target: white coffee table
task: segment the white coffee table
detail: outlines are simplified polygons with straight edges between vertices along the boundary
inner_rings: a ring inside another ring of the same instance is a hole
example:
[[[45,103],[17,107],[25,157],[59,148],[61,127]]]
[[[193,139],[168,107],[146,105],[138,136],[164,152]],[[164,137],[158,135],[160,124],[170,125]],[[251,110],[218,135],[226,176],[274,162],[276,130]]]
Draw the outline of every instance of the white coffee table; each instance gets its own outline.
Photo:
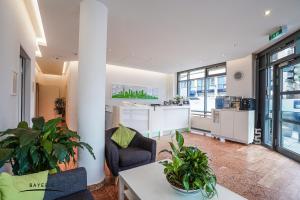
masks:
[[[164,166],[157,162],[150,164],[146,165],[132,169],[120,172],[119,175],[119,200],[124,200],[124,195],[130,200],[183,200],[199,200],[204,199],[200,193],[192,195],[184,195],[175,191],[171,187],[167,181],[163,172]],[[241,196],[218,184],[216,187],[219,195],[214,197],[213,200],[247,200]],[[129,189],[125,191],[124,186],[125,186]]]

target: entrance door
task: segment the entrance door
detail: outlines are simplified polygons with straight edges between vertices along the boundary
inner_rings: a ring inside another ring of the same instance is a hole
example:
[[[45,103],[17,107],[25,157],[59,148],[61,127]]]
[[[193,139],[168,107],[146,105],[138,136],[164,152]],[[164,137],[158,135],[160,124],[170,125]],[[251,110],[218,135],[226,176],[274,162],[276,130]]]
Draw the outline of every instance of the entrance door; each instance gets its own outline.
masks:
[[[24,121],[25,119],[25,106],[26,108],[25,100],[26,90],[25,86],[26,82],[26,59],[24,57],[20,56],[20,82],[19,86],[20,90],[19,95],[19,101],[20,117],[20,121]]]
[[[26,53],[21,46],[20,51],[20,55],[19,74],[19,90],[18,88],[19,94],[18,92],[19,100],[19,121],[25,121],[29,122],[30,120],[30,96],[32,88],[31,87],[31,83],[30,79],[31,75],[30,70],[30,59],[28,55]]]
[[[265,100],[265,104],[264,123],[264,132],[265,132],[264,136],[264,140],[265,144],[271,147],[273,147],[273,121],[274,123],[273,117],[274,119],[273,113],[274,115],[273,108],[273,99],[274,95],[273,80],[273,68],[272,66],[266,69],[266,85]]]
[[[270,148],[274,148],[273,144],[274,138],[273,134],[274,116],[273,107],[274,89],[273,84],[274,86],[273,79],[273,66],[269,67],[261,70],[259,74],[259,80],[260,86],[259,95],[259,100],[260,102],[258,110],[259,122],[262,122],[262,124],[258,124],[258,126],[262,127],[263,131],[263,144]]]
[[[279,77],[278,95],[277,99],[279,104],[278,115],[277,119],[279,120],[278,126],[278,141],[277,146],[279,151],[288,156],[300,161],[300,62],[298,61],[296,62],[285,63],[278,65]]]

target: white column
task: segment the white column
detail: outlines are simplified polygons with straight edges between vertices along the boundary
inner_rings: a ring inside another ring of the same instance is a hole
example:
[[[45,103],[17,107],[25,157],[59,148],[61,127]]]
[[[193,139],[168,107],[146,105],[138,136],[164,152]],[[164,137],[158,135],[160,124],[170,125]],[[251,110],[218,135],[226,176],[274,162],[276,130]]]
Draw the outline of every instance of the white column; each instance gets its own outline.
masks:
[[[105,88],[106,66],[106,53],[107,31],[107,7],[101,2],[97,0],[83,0],[80,4],[80,17],[79,40],[79,47],[78,92],[78,131],[82,141],[89,143],[93,147],[96,158],[96,160],[94,160],[87,150],[79,150],[79,167],[85,167],[87,171],[88,185],[97,184],[104,180],[104,149],[105,141],[104,137],[105,131]]]

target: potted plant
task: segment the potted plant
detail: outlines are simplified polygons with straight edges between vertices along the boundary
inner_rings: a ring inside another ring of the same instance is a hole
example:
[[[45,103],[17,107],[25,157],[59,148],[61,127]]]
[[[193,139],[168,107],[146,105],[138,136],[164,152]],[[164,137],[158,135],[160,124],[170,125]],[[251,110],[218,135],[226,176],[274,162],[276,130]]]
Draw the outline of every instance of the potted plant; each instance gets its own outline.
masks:
[[[176,104],[180,104],[183,99],[183,97],[178,95],[177,96],[176,95],[174,99],[176,103]]]
[[[65,113],[65,104],[66,106],[65,99],[63,98],[56,98],[55,103],[55,107],[54,109],[55,111],[59,116],[60,114],[63,119],[64,121]]]
[[[193,193],[202,192],[202,195],[207,198],[212,198],[217,194],[216,187],[216,177],[212,170],[209,166],[207,154],[195,147],[188,147],[184,146],[184,139],[182,135],[177,130],[176,135],[177,146],[173,142],[169,142],[171,147],[172,151],[165,149],[159,153],[166,152],[172,155],[172,161],[164,161],[161,163],[165,166],[164,171],[167,180],[173,188],[180,192],[187,193]]]
[[[43,117],[32,119],[33,125],[31,129],[26,122],[20,122],[17,128],[13,129],[9,129],[3,132],[0,132],[0,168],[6,163],[10,163],[14,174],[19,175],[34,173],[46,170],[50,170],[50,173],[54,173],[60,171],[59,164],[63,163],[66,164],[71,161],[76,162],[75,157],[75,148],[86,148],[95,159],[95,157],[91,146],[86,143],[80,141],[80,137],[77,133],[70,130],[66,127],[57,125],[63,120],[60,118],[53,119],[46,122]]]

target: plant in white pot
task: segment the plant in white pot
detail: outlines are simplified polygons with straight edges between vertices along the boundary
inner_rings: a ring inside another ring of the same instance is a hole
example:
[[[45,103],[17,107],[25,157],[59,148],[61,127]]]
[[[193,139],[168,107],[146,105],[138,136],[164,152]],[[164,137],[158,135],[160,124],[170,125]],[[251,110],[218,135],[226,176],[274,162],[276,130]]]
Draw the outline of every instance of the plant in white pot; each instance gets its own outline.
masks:
[[[207,154],[195,147],[190,147],[184,146],[184,140],[183,135],[176,131],[176,136],[177,146],[173,142],[169,142],[171,147],[172,151],[165,149],[159,153],[166,152],[172,154],[172,162],[167,161],[161,162],[165,167],[164,171],[167,180],[175,190],[185,193],[191,193],[202,192],[203,196],[209,199],[213,197],[217,194],[216,187],[216,177],[212,170],[209,166]]]

